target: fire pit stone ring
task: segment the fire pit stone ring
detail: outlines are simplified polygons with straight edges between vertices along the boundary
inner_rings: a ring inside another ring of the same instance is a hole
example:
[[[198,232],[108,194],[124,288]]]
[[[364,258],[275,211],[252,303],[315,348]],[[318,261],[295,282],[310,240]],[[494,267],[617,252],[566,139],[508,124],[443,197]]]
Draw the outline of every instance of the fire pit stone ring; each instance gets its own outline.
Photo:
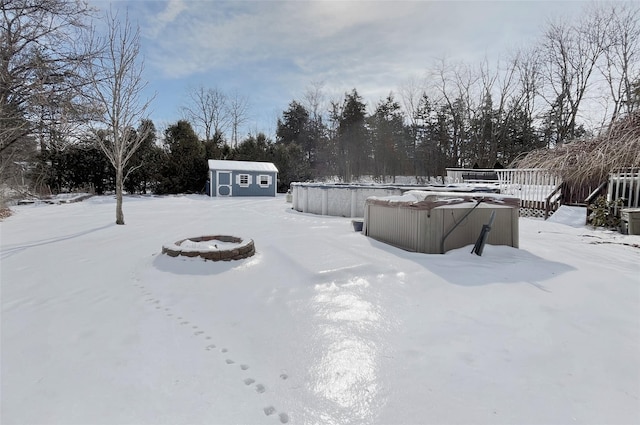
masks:
[[[255,247],[252,239],[248,239],[244,240],[238,237],[225,235],[214,235],[212,236],[205,236],[193,237],[181,240],[171,244],[167,244],[162,247],[162,253],[172,257],[184,256],[192,258],[199,257],[205,260],[218,261],[227,261],[243,259],[255,255]]]

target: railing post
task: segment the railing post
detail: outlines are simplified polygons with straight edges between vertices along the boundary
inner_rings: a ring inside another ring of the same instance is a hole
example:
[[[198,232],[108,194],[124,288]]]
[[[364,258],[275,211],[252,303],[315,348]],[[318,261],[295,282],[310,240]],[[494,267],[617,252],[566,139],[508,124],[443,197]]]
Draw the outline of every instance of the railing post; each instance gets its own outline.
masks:
[[[629,207],[636,208],[640,205],[640,168],[635,169],[635,171],[632,167],[631,172],[632,177],[633,175],[633,183],[635,186],[635,194],[633,198],[633,204],[632,206],[630,201],[629,203]]]

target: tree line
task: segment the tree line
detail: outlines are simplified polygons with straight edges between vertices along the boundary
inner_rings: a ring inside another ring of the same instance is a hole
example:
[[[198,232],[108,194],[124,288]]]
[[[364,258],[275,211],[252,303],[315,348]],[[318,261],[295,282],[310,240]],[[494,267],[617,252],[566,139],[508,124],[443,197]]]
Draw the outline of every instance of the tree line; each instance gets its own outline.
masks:
[[[240,137],[239,130],[246,121],[250,98],[204,86],[191,91],[181,119],[159,131],[145,113],[153,99],[143,99],[139,33],[126,17],[108,12],[100,17],[82,2],[73,0],[0,0],[0,180],[15,187],[29,181],[32,189],[56,191],[91,189],[98,193],[113,192],[152,193],[202,192],[206,185],[208,159],[273,161],[279,169],[279,191],[286,191],[292,181],[336,179],[346,182],[367,178],[386,182],[404,174],[422,181],[445,175],[446,167],[471,167],[490,168],[507,166],[522,154],[543,147],[554,148],[585,137],[640,108],[640,9],[629,2],[586,6],[578,21],[549,21],[536,44],[514,51],[495,63],[472,64],[442,60],[431,62],[423,79],[414,79],[370,106],[355,88],[338,98],[329,99],[321,84],[314,84],[299,99],[293,99],[278,119],[274,139],[260,132]],[[91,21],[102,18],[110,30],[101,38],[92,33]]]
[[[392,93],[377,102],[370,112],[355,88],[341,99],[329,100],[324,111],[318,112],[321,95],[317,86],[310,89],[301,100],[293,100],[278,122],[276,143],[297,144],[304,152],[303,159],[314,179],[337,175],[344,182],[367,176],[383,181],[402,175],[415,176],[418,180],[445,175],[446,167],[491,168],[507,166],[524,154],[540,148],[555,148],[592,137],[640,108],[640,8],[629,3],[588,4],[576,21],[549,21],[536,44],[518,49],[492,64],[487,60],[477,64],[436,60],[430,66],[424,79],[409,81],[396,94]]]

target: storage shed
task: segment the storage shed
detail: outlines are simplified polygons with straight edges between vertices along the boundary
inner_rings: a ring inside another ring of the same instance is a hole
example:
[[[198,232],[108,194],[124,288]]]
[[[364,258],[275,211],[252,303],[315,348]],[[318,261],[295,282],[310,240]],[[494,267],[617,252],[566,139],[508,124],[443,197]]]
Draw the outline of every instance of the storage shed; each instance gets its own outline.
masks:
[[[223,197],[228,196],[276,196],[277,186],[277,176],[278,170],[274,164],[269,162],[236,161],[232,160],[208,160],[209,172],[209,195],[212,197],[219,196]]]
[[[446,193],[419,191],[410,191],[401,196],[382,198],[371,197],[366,200],[363,232],[367,236],[409,251],[424,253],[444,253],[450,250],[474,244],[481,232],[483,225],[488,223],[492,213],[495,213],[495,219],[486,243],[494,245],[505,245],[518,248],[519,242],[519,199],[502,195],[486,193]]]

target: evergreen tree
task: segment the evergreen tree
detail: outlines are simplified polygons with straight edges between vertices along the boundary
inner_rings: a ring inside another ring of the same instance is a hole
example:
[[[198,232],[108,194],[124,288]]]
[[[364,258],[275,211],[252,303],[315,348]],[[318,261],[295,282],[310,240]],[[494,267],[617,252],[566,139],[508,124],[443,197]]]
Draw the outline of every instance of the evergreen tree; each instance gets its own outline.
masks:
[[[278,123],[276,143],[272,150],[274,157],[273,161],[279,169],[279,190],[285,192],[292,181],[305,181],[312,178],[311,171],[317,163],[317,141],[322,139],[322,135],[318,131],[318,122],[312,121],[306,108],[297,102],[293,101],[289,104],[289,109],[283,113],[282,119],[278,119]]]
[[[379,103],[374,114],[369,119],[370,126],[369,126],[373,147],[373,173],[374,177],[381,177],[383,181],[389,176],[395,177],[404,171],[403,163],[405,165],[408,159],[406,140],[406,134],[404,124],[404,117],[400,109],[399,103],[394,100],[393,95],[390,94],[385,100]]]
[[[259,133],[255,137],[251,135],[239,143],[237,147],[232,150],[231,155],[231,159],[235,160],[252,161],[270,161],[269,156],[269,148],[270,142],[264,133]]]
[[[213,136],[213,138],[209,140],[205,140],[204,144],[205,148],[205,155],[207,159],[223,159],[229,156],[231,149],[227,144],[225,140],[224,135],[221,131],[216,131]]]
[[[162,175],[160,179],[158,189],[158,193],[190,193],[204,191],[208,167],[204,144],[200,142],[190,123],[184,120],[180,120],[165,131],[166,154],[162,168]]]
[[[292,182],[303,182],[311,179],[311,174],[308,162],[300,160],[305,156],[301,149],[297,144],[289,144],[277,143],[269,147],[270,160],[278,169],[278,192],[285,192],[289,189]]]
[[[276,143],[291,144],[296,144],[304,154],[304,159],[310,167],[313,165],[316,159],[316,152],[317,134],[308,112],[304,106],[297,102],[291,102],[287,111],[284,111],[282,119],[278,119],[276,135]]]
[[[115,183],[113,170],[109,162],[100,149],[93,144],[84,144],[77,146],[71,146],[64,151],[67,174],[67,186],[70,191],[79,190],[93,190],[97,194],[102,194],[107,191],[113,191],[115,188]]]
[[[508,117],[503,124],[504,128],[505,137],[501,139],[498,146],[497,161],[507,165],[513,162],[516,158],[522,154],[545,146],[545,139],[534,126],[532,117],[519,105],[514,105],[511,109]],[[555,132],[551,131],[546,134],[548,138]]]
[[[496,132],[498,125],[498,112],[494,110],[491,93],[487,91],[483,97],[482,102],[478,111],[471,119],[470,128],[469,146],[465,153],[466,159],[465,163],[471,163],[478,164],[479,168],[486,168],[497,161],[495,157],[496,153],[495,145],[497,144],[496,136]]]
[[[350,181],[358,178],[368,171],[367,170],[371,153],[370,146],[368,142],[368,131],[365,124],[366,114],[366,107],[360,95],[353,89],[351,93],[346,94],[338,121],[337,136],[337,163],[339,176],[345,181]]]
[[[99,148],[91,141],[85,141],[75,145],[70,145],[63,148],[55,144],[50,146],[44,151],[40,153],[40,160],[36,169],[34,169],[29,177],[34,181],[44,185],[53,193],[61,193],[71,191],[93,191],[98,195],[114,190],[114,177],[110,164]]]
[[[438,165],[441,160],[440,150],[438,149],[437,132],[437,115],[434,109],[435,105],[427,95],[423,94],[419,100],[414,112],[413,124],[409,130],[413,153],[413,169],[412,173],[416,176],[423,176],[428,179],[433,176],[437,175]]]
[[[162,151],[156,144],[156,131],[155,126],[151,120],[143,120],[137,132],[147,135],[146,136],[139,147],[133,155],[127,168],[124,186],[128,193],[147,193],[148,190],[156,186],[156,180],[159,173],[159,162],[162,157]]]

